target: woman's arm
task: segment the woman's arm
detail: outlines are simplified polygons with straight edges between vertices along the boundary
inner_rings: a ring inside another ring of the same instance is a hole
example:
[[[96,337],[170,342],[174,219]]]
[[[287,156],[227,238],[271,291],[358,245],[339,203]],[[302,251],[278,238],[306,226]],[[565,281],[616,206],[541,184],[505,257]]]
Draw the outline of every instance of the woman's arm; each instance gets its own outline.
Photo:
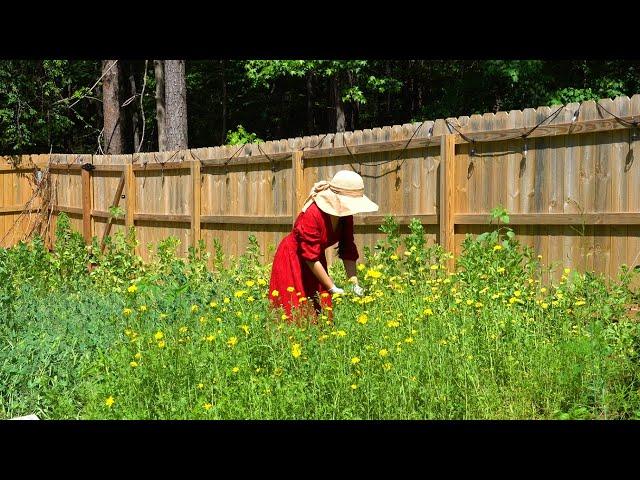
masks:
[[[327,273],[320,261],[314,261],[316,262],[309,261],[305,261],[308,267],[309,267],[316,277],[327,290],[331,290],[335,286],[333,282]]]
[[[345,269],[347,277],[351,283],[356,284],[357,284],[356,267],[356,262],[355,260],[343,259],[343,262]],[[351,280],[354,279],[356,280]]]

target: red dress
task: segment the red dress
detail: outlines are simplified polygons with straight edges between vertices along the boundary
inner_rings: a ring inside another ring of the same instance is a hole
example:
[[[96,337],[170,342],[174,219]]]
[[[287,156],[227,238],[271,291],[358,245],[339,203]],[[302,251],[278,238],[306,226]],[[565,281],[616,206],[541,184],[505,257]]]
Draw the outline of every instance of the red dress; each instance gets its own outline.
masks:
[[[291,320],[291,307],[299,307],[301,298],[305,298],[302,303],[310,303],[318,312],[321,306],[332,306],[331,296],[315,276],[305,261],[320,261],[326,271],[327,265],[325,249],[338,242],[338,255],[341,259],[356,261],[359,257],[353,234],[353,216],[341,217],[335,232],[333,229],[330,215],[319,209],[314,202],[306,210],[298,215],[292,231],[280,243],[274,257],[270,282],[269,299],[275,307],[282,306]],[[278,292],[274,297],[274,290]]]

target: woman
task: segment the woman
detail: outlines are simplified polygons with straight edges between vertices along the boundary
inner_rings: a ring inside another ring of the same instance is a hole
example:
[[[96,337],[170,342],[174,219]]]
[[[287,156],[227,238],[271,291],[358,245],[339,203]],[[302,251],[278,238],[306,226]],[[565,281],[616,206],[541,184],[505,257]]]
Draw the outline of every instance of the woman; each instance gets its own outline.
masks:
[[[338,255],[343,261],[347,276],[353,285],[353,291],[356,295],[363,296],[363,290],[358,284],[356,273],[356,261],[359,257],[353,234],[353,214],[378,211],[378,206],[364,195],[364,183],[362,177],[355,172],[343,170],[336,173],[330,182],[322,181],[315,184],[294,224],[293,231],[283,239],[279,245],[274,258],[270,283],[269,298],[275,307],[282,306],[286,312],[288,320],[292,321],[292,307],[298,307],[302,304],[313,305],[315,312],[332,305],[331,294],[343,294],[344,290],[337,287],[327,273],[327,262],[324,250],[338,241]]]

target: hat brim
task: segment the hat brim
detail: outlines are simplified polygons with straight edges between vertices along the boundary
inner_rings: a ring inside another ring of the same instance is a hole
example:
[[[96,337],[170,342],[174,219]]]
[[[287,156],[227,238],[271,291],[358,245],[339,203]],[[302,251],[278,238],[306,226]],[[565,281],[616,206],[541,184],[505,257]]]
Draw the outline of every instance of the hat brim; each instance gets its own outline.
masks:
[[[364,195],[359,197],[355,197],[337,194],[331,191],[324,191],[315,196],[315,201],[318,207],[326,213],[339,217],[354,215],[360,213],[366,213],[378,211],[379,206]]]

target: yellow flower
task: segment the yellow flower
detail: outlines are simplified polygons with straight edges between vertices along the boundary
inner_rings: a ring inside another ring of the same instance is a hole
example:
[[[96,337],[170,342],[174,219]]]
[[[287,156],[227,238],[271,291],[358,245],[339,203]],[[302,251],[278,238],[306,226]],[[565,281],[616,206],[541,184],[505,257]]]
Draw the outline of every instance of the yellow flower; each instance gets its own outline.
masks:
[[[202,383],[198,383],[197,387],[198,389],[202,389],[204,388],[204,384]]]
[[[544,293],[548,290],[544,287],[542,287],[540,290],[541,293]]]
[[[353,390],[357,389],[357,385],[356,384],[352,384],[351,386],[351,390],[352,388]]]
[[[191,312],[193,313],[197,312],[199,308],[198,305],[192,305],[191,308]]]
[[[140,358],[141,360],[141,353],[139,352],[135,354],[134,357],[134,358],[139,360]]]
[[[303,303],[307,301],[307,298],[306,297],[302,297],[299,299],[299,303]]]
[[[325,334],[324,334],[320,336],[319,339],[321,341],[325,340],[329,338],[329,336]]]
[[[181,326],[183,327],[180,327],[179,332],[182,333],[186,333],[188,330],[189,329],[185,326]]]
[[[354,364],[358,364],[360,362],[360,358],[358,357],[352,357],[351,359],[351,363]]]
[[[281,316],[281,318],[283,321],[288,319],[288,316],[287,315],[283,313]]]
[[[383,369],[386,371],[390,370],[392,366],[392,364],[388,362],[387,362],[383,364]]]
[[[388,355],[388,350],[384,349],[382,349],[379,351],[379,355],[382,357],[384,357]]]
[[[338,337],[342,337],[346,336],[346,332],[343,330],[338,330],[336,333],[336,334]]]
[[[390,259],[394,261],[397,260],[398,260],[398,256],[394,254],[390,256]]]
[[[233,336],[227,340],[227,345],[231,347],[234,347],[237,343],[238,342],[237,337]]]
[[[476,302],[475,305],[476,308],[482,308],[483,304],[480,302]]]
[[[229,297],[225,297],[223,301],[223,303],[227,304],[231,302],[230,301]]]
[[[358,263],[357,268],[359,271],[362,271],[367,267],[363,264],[359,264]]]
[[[259,280],[258,278],[258,282],[257,280],[259,286],[265,286],[267,282],[264,279],[260,278]]]
[[[204,403],[203,406],[203,408],[207,411],[211,409],[213,405],[210,403]]]
[[[241,328],[245,333],[247,335],[249,334],[250,330],[248,325],[241,325]]]
[[[255,282],[251,280],[247,280],[245,283],[246,286],[250,288],[255,285]]]
[[[430,268],[432,270],[437,270],[439,268],[437,264],[433,265],[431,265]]]
[[[288,288],[287,286],[287,291],[290,292],[290,293],[295,291],[294,287],[290,286]]]
[[[498,251],[502,249],[503,247],[500,245],[495,245],[493,248],[494,251]]]
[[[115,400],[113,396],[109,396],[105,401],[106,406],[111,407],[115,402]]]
[[[134,361],[132,361],[131,363],[130,361],[130,366],[133,368],[138,367],[138,363]]]
[[[162,340],[158,342],[158,347],[162,349],[162,348],[166,347],[164,346],[166,345],[164,340]]]
[[[238,298],[242,297],[246,292],[247,291],[241,290],[240,291],[236,291],[234,294],[235,297]]]
[[[376,279],[380,278],[382,275],[382,273],[378,271],[373,269],[369,269],[367,272],[366,276]]]
[[[233,367],[232,370],[232,371],[234,374],[239,372],[239,367],[235,366],[237,367]]]
[[[548,303],[542,303],[541,306],[543,309],[547,309],[549,305]]]
[[[409,256],[411,256],[412,252],[410,251],[406,251],[405,250],[404,255],[408,257]]]
[[[207,321],[206,317],[202,316],[199,318],[199,322],[202,324],[206,324],[207,322]]]
[[[132,284],[132,285],[127,288],[129,289],[127,289],[129,293],[135,293],[137,290],[138,289],[136,285],[134,284]]]
[[[272,297],[278,297],[279,295],[279,291],[274,289],[271,293]]]
[[[164,335],[162,331],[159,331],[154,334],[154,338],[157,340],[161,340],[164,336]]]
[[[211,334],[206,337],[206,341],[213,342],[211,341],[215,340],[215,336],[212,334]]]
[[[296,343],[295,342],[292,346],[291,351],[292,356],[295,358],[297,358],[301,356],[301,348],[300,344]]]
[[[564,268],[563,272],[564,272],[565,275],[568,275],[570,272],[570,268]]]
[[[357,322],[363,325],[367,323],[368,319],[368,317],[367,315],[363,313],[364,314],[360,314],[357,319]]]
[[[467,301],[466,299],[466,303],[467,305],[471,305],[475,302],[472,300],[468,299]]]
[[[328,292],[324,292],[320,295],[322,299],[323,298],[327,298],[329,295],[329,293]]]
[[[494,294],[490,297],[495,300],[495,299],[499,298],[499,295],[498,294]]]
[[[575,306],[579,306],[584,305],[587,303],[584,301],[580,300],[575,302]]]
[[[433,314],[433,312],[431,308],[425,308],[423,311],[423,315],[428,316],[434,315]]]
[[[520,290],[516,290],[514,293],[514,296],[517,297],[521,296],[521,292]]]
[[[218,302],[212,301],[209,304],[209,306],[212,308],[216,308],[218,304],[216,303]]]
[[[413,343],[414,341],[415,340],[411,337],[409,337],[404,340],[405,343]]]
[[[503,273],[505,270],[505,268],[503,267],[498,267],[497,269],[497,273]]]
[[[392,320],[387,322],[387,327],[392,328],[398,327],[401,324],[397,321]]]
[[[124,308],[123,313],[125,316],[129,316],[132,312],[132,309],[128,308]]]

